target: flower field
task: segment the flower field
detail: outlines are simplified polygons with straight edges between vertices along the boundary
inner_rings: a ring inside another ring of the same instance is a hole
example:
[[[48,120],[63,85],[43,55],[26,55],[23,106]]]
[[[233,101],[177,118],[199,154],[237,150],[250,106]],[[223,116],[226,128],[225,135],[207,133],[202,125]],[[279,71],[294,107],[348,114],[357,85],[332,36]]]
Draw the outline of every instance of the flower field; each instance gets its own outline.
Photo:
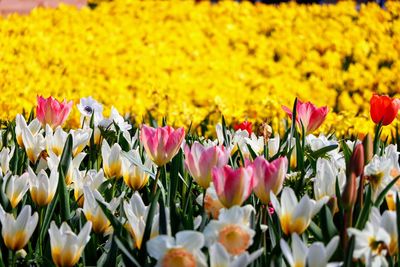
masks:
[[[199,132],[210,133],[222,114],[230,121],[268,122],[276,130],[283,131],[281,105],[290,105],[295,97],[329,107],[331,112],[321,130],[325,132],[334,131],[339,135],[372,132],[373,126],[368,119],[368,102],[373,92],[399,96],[399,59],[400,3],[388,2],[386,11],[375,5],[363,6],[358,13],[353,2],[334,4],[305,6],[289,4],[279,6],[255,5],[248,3],[224,2],[212,5],[206,1],[198,4],[190,1],[138,1],[118,0],[101,4],[94,10],[63,6],[58,9],[37,9],[27,16],[11,15],[0,19],[0,118],[11,119],[24,108],[29,112],[38,93],[75,100],[90,95],[110,107],[114,104],[123,114],[128,113],[134,121],[141,122],[142,118],[168,116],[169,121],[175,125],[190,125]],[[80,116],[75,112],[70,118],[70,124],[77,127]]]
[[[336,5],[266,5],[234,2],[144,1],[117,0],[79,9],[62,5],[56,9],[35,9],[28,15],[10,14],[0,19],[0,266],[70,266],[251,267],[400,266],[400,129],[400,72],[400,3],[388,2],[384,10],[373,4],[356,9],[354,3],[342,2]]]

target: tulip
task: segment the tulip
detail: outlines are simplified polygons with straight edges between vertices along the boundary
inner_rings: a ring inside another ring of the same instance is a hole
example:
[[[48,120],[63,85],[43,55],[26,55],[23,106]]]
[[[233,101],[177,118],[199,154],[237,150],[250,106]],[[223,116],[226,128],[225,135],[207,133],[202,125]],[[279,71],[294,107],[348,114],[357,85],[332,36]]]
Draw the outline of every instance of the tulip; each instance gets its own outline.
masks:
[[[95,170],[83,171],[79,171],[79,169],[75,167],[74,172],[73,179],[74,197],[80,207],[82,207],[84,202],[84,194],[83,190],[84,186],[87,186],[92,190],[98,189],[103,182],[105,181],[104,174],[103,170],[101,168],[98,172]]]
[[[27,124],[24,117],[22,115],[18,114],[17,115],[15,120],[16,122],[15,132],[18,145],[22,148],[24,148],[24,145],[22,137],[22,129],[27,127],[34,137],[39,131],[41,126],[39,121],[36,119],[32,120],[27,126]]]
[[[29,188],[29,175],[26,171],[24,174],[20,176],[16,175],[12,175],[10,174],[5,176],[3,183],[3,191],[7,197],[11,204],[12,208],[15,208],[19,203],[22,199],[28,190]]]
[[[49,231],[52,259],[56,266],[68,267],[76,265],[80,258],[84,248],[90,239],[90,234],[92,226],[92,223],[89,221],[85,224],[78,235],[74,233],[66,222],[62,223],[60,228],[58,229],[54,221],[52,221],[50,227]]]
[[[36,211],[32,216],[31,213],[31,208],[28,204],[22,208],[20,213],[15,220],[14,216],[11,214],[5,213],[3,209],[0,206],[0,219],[2,226],[2,236],[5,244],[7,248],[12,250],[17,251],[25,247],[33,233],[37,225],[38,221],[38,215]]]
[[[270,192],[273,192],[276,196],[282,189],[283,183],[288,167],[288,161],[286,157],[280,157],[270,163],[265,159],[259,155],[250,166],[253,168],[254,178],[257,182],[255,188],[254,186],[254,191],[256,195],[264,204],[268,204],[270,200]]]
[[[93,226],[93,231],[96,233],[101,233],[103,234],[109,232],[111,229],[111,225],[108,219],[102,210],[100,206],[97,201],[101,202],[109,209],[111,213],[114,213],[118,207],[120,203],[121,198],[123,198],[124,194],[117,198],[113,198],[110,203],[107,203],[98,191],[90,189],[88,186],[84,186],[84,197],[83,212],[87,220],[92,222]]]
[[[103,167],[105,175],[108,178],[118,178],[122,177],[122,165],[121,150],[122,150],[118,143],[115,143],[111,148],[106,140],[104,140],[102,144],[102,150],[101,150],[103,161]]]
[[[250,195],[253,189],[256,184],[253,174],[253,169],[249,166],[245,168],[242,167],[235,170],[227,165],[221,168],[214,167],[212,171],[213,182],[219,199],[223,205],[227,208],[229,208],[235,205],[241,205]]]
[[[73,172],[75,168],[79,168],[80,165],[83,159],[84,159],[86,155],[87,154],[82,152],[77,155],[72,159],[67,172],[65,175],[65,184],[70,185],[73,179],[74,172]],[[50,149],[49,153],[49,157],[47,158],[47,162],[49,169],[57,169],[61,158],[57,157]]]
[[[73,149],[72,147],[73,157],[74,157],[83,151],[84,149],[89,143],[92,133],[92,129],[90,128],[82,128],[84,129],[72,130],[69,132],[72,134],[73,142]]]
[[[31,163],[35,164],[37,160],[41,153],[45,148],[45,140],[43,136],[44,135],[39,134],[33,135],[33,134],[30,129],[26,126],[21,129],[22,131],[22,138],[25,149],[27,156]]]
[[[51,169],[50,179],[47,174],[43,169],[42,169],[37,176],[29,166],[28,168],[29,178],[30,192],[33,202],[39,206],[45,206],[49,204],[52,200],[56,192],[58,183],[58,175],[57,169]]]
[[[319,108],[310,102],[304,103],[297,99],[296,112],[296,121],[297,127],[301,130],[303,125],[306,134],[312,133],[319,128],[324,121],[326,117],[328,112],[327,106]],[[285,106],[282,106],[283,110],[288,114],[291,119],[292,117],[292,110]]]
[[[376,124],[383,123],[381,124],[385,126],[391,124],[396,117],[398,113],[399,107],[397,99],[393,99],[388,96],[382,95],[382,96],[374,94],[371,98],[370,101],[370,114],[373,121]]]
[[[56,129],[53,133],[53,129],[48,125],[46,125],[46,134],[45,138],[46,144],[46,150],[49,151],[51,150],[55,155],[59,156],[61,155],[63,151],[64,145],[68,136],[68,133],[64,131],[63,130],[60,126],[56,128]]]
[[[141,131],[140,139],[147,153],[156,165],[161,167],[167,163],[177,154],[179,150],[185,135],[185,132],[183,128],[179,128],[175,130],[169,126],[154,128],[143,125]]]
[[[215,167],[221,167],[225,166],[228,162],[229,156],[229,152],[222,146],[213,146],[207,148],[198,142],[197,141],[193,143],[191,149],[187,144],[184,149],[185,155],[185,165],[187,169],[193,178],[199,185],[205,189],[209,187],[212,177],[212,169]]]
[[[236,131],[240,129],[241,130],[246,130],[250,136],[252,132],[252,123],[247,121],[243,121],[243,122],[234,126],[234,130]]]
[[[0,155],[0,176],[4,176],[9,170],[9,165],[10,161],[13,156],[15,148],[14,145],[11,150],[9,148],[5,147],[1,150]]]
[[[122,158],[123,179],[127,186],[136,191],[144,187],[147,183],[149,179],[150,175],[149,171],[151,171],[153,164],[151,160],[146,156],[145,161],[143,165],[138,165],[143,163],[139,154],[139,148],[129,151],[130,156],[135,159],[135,162],[131,162],[126,156]]]
[[[71,111],[73,102],[69,100],[68,104],[65,100],[61,103],[52,96],[46,99],[41,96],[37,96],[37,100],[36,115],[42,126],[49,124],[53,129],[63,124],[67,118]]]
[[[330,197],[326,196],[317,201],[311,199],[306,195],[302,197],[299,202],[293,190],[289,187],[285,187],[282,192],[281,197],[281,202],[278,201],[275,195],[271,192],[270,196],[272,204],[275,210],[279,217],[281,225],[282,230],[287,236],[293,233],[302,234],[306,230],[310,223],[312,218],[321,208],[325,204],[326,204],[329,198]]]

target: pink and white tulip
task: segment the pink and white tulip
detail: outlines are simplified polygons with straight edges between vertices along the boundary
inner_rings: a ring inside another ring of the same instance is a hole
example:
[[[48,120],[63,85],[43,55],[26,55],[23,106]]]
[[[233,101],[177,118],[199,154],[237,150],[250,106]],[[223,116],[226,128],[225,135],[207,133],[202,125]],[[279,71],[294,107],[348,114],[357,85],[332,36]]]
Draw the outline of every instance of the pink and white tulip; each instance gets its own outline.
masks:
[[[154,128],[144,125],[143,125],[141,129],[141,133],[140,138],[147,153],[153,161],[157,166],[162,166],[169,162],[178,152],[185,136],[185,132],[183,128],[173,129],[172,127],[168,126]]]
[[[326,106],[318,108],[313,103],[309,102],[304,103],[299,100],[298,99],[296,107],[296,122],[297,126],[301,131],[303,125],[306,134],[312,133],[319,128],[324,121],[328,113],[328,109]],[[292,110],[286,106],[282,106],[283,110],[288,114],[291,119],[292,117]]]
[[[233,169],[227,165],[221,168],[213,168],[212,173],[213,182],[219,199],[223,205],[227,208],[229,208],[235,205],[241,205],[250,195],[253,189],[256,184],[253,174],[253,170],[250,166],[248,167],[241,167],[237,169]]]
[[[59,102],[58,100],[51,96],[48,98],[43,98],[42,96],[38,96],[37,99],[36,115],[43,127],[47,124],[50,125],[53,129],[57,127],[62,125],[66,120],[71,111],[73,102],[72,101],[66,102],[66,100]]]
[[[216,146],[206,147],[196,141],[192,144],[191,149],[187,144],[184,149],[185,155],[185,164],[186,168],[190,173],[193,178],[200,186],[204,188],[208,188],[212,179],[212,169],[215,167],[222,167],[226,165],[228,161],[230,152],[222,146]]]
[[[270,200],[270,192],[273,192],[276,196],[282,189],[283,183],[288,167],[288,161],[286,157],[280,157],[271,162],[269,162],[265,159],[259,155],[250,166],[253,168],[254,178],[257,182],[257,184],[254,189],[256,195],[263,203],[268,204]]]

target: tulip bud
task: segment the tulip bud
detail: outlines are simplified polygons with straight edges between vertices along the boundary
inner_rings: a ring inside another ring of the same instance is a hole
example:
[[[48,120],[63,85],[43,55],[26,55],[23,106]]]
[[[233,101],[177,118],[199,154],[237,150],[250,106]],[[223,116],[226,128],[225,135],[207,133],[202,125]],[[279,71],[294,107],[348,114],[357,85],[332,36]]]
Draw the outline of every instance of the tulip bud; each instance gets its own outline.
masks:
[[[365,164],[367,163],[372,159],[373,155],[373,139],[372,139],[370,134],[368,133],[364,138],[362,144],[363,142],[364,150],[364,156]]]
[[[364,149],[362,144],[357,144],[350,159],[350,165],[347,172],[354,173],[356,177],[360,176],[362,174],[364,167]]]
[[[344,190],[342,196],[343,203],[346,209],[352,209],[354,206],[356,202],[357,198],[357,191],[356,174],[353,172],[351,172],[350,175],[347,176],[347,178]]]

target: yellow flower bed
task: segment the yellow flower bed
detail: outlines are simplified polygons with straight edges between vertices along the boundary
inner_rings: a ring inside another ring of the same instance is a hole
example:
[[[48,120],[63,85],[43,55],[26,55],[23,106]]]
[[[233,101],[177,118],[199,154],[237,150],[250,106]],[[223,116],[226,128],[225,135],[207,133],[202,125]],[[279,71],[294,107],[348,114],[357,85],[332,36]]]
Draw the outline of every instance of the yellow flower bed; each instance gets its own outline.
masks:
[[[245,3],[225,2],[216,5],[206,2],[199,4],[189,1],[137,1],[121,0],[102,4],[93,10],[86,8],[79,11],[72,7],[62,6],[56,10],[36,9],[28,16],[13,15],[0,19],[0,119],[12,118],[24,108],[28,110],[36,103],[36,94],[71,99],[77,103],[79,98],[90,95],[107,106],[115,105],[122,112],[127,112],[138,122],[150,112],[155,117],[168,116],[168,121],[176,125],[189,125],[192,121],[195,128],[207,117],[213,124],[220,119],[221,111],[229,121],[248,119],[254,122],[268,121],[277,129],[285,115],[280,105],[291,106],[296,96],[305,101],[311,101],[318,105],[328,105],[331,111],[321,131],[335,130],[339,134],[366,132],[373,128],[369,118],[369,98],[375,92],[399,96],[400,88],[400,3],[389,2],[385,11],[375,5],[364,6],[358,14],[354,3],[343,2],[337,5],[324,5],[300,6],[292,3],[278,6]],[[77,124],[79,115],[75,108],[70,123]]]

